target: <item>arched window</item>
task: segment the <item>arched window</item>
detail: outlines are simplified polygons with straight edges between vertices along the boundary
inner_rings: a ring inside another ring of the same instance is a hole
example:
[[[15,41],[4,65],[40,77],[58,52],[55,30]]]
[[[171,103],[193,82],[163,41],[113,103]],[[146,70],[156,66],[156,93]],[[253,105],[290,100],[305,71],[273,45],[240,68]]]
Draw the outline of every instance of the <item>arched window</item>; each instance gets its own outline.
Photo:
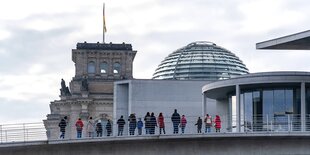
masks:
[[[105,62],[104,62],[100,64],[100,73],[103,73],[104,74],[108,72],[108,64]]]
[[[95,66],[95,62],[93,61],[91,61],[89,62],[87,68],[88,66],[87,70],[88,68],[88,73],[95,73],[95,69],[96,71]]]
[[[120,63],[114,63],[113,66],[113,73],[115,74],[119,74],[120,72],[121,67]]]

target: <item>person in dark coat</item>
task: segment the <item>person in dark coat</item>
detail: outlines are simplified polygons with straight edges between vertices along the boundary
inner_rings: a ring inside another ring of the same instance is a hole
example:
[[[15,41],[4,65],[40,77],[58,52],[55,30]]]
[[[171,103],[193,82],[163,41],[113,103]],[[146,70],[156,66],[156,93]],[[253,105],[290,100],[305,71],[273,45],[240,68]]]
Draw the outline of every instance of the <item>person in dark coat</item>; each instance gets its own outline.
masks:
[[[171,117],[171,120],[173,124],[174,133],[173,131],[174,134],[178,134],[179,129],[178,128],[178,127],[180,123],[180,118],[181,120],[179,113],[177,113],[177,109],[175,109],[174,112]]]
[[[136,125],[137,123],[135,114],[130,114],[129,119],[128,117],[129,125],[129,131],[130,135],[134,135],[135,133]]]
[[[98,123],[96,125],[96,130],[95,128],[97,135],[97,137],[102,137],[102,133],[103,131],[102,127],[101,120],[98,120]]]
[[[151,113],[147,112],[144,118],[145,124],[145,130],[146,134],[150,134],[150,121],[151,119],[150,114]]]
[[[216,132],[220,132],[221,126],[221,120],[219,115],[216,115],[216,117],[214,121],[215,125]]]
[[[157,123],[156,118],[153,112],[152,111],[150,118],[150,134],[155,134],[155,126],[157,126]]]
[[[197,133],[201,133],[202,125],[202,121],[201,117],[198,117],[197,123],[194,125],[197,125]]]
[[[60,138],[64,139],[65,137],[65,130],[67,125],[67,121],[65,120],[67,120],[67,116],[66,116],[62,119],[61,119],[60,123],[58,125],[60,129],[61,134],[60,137]]]
[[[109,119],[106,125],[107,136],[110,136],[112,131],[112,126],[110,121]]]
[[[117,122],[118,126],[118,136],[122,136],[123,135],[123,131],[125,123],[125,119],[124,121],[123,116],[121,116],[120,119],[119,118]]]

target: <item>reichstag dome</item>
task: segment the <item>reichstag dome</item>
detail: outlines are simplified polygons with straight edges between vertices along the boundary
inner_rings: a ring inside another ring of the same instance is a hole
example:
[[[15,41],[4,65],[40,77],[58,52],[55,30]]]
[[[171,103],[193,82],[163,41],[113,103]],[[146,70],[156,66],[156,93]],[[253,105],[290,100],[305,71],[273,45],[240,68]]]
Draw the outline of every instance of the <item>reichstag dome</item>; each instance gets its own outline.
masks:
[[[165,79],[188,80],[213,80],[226,79],[237,76],[249,73],[248,69],[246,67],[240,59],[233,53],[211,42],[200,41],[191,43],[186,46],[179,49],[168,55],[159,65],[155,71],[153,75],[153,79]]]

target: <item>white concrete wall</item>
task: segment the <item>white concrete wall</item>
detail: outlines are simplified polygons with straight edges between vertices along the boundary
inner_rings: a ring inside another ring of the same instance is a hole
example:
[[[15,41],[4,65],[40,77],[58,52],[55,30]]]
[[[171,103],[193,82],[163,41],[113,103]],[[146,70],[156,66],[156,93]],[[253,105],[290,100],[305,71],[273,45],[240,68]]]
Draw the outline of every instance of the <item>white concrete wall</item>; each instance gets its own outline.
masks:
[[[129,84],[127,81],[125,82],[114,85],[114,98],[113,115],[113,127],[114,131],[113,134],[116,135],[117,135],[117,121],[120,117],[122,114],[126,120],[127,115],[128,117],[129,115],[128,111],[129,105],[128,106],[129,100]],[[127,125],[125,125],[124,130],[124,134],[127,134],[128,128],[127,130]],[[117,103],[117,106],[114,104]]]
[[[203,105],[202,107],[203,96],[201,92],[202,86],[211,82],[205,81],[192,81],[170,80],[130,80],[126,81],[115,82],[115,87],[114,114],[117,119],[122,115],[127,116],[131,113],[135,113],[137,118],[144,118],[146,112],[154,112],[156,117],[157,117],[160,112],[162,112],[165,118],[166,132],[172,132],[172,126],[170,117],[176,108],[181,116],[183,113],[187,118],[188,123],[185,131],[187,133],[195,131],[196,133],[196,126],[194,126],[197,120],[198,116],[203,116]],[[214,100],[209,99],[210,103],[210,108],[215,108],[215,104]],[[123,95],[127,93],[128,91],[128,107],[126,107],[126,100]],[[124,83],[128,83],[128,87],[124,87]],[[123,108],[128,108],[128,112],[124,111]],[[215,110],[209,110],[214,112]]]

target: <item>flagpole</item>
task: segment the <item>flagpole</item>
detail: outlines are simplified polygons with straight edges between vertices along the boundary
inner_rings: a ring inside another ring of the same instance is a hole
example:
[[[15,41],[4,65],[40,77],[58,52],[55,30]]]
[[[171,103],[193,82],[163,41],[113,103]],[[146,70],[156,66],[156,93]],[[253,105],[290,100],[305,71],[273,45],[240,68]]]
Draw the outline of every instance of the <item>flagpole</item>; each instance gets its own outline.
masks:
[[[105,3],[103,3],[103,43],[105,43]]]

